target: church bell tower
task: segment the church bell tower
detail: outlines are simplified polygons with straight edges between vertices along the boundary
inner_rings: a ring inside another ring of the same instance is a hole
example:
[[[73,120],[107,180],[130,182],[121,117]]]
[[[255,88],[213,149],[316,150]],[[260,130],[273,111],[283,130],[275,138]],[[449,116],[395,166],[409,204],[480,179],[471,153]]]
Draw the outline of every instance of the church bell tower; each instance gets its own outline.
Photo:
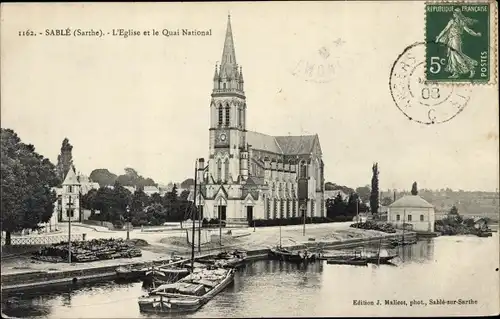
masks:
[[[247,166],[248,156],[246,142],[246,99],[244,91],[244,83],[242,69],[237,63],[231,25],[231,18],[228,16],[224,45],[220,65],[216,64],[214,73],[210,109],[210,152],[209,173],[216,183],[225,184],[234,183],[246,175],[245,170],[241,166]]]

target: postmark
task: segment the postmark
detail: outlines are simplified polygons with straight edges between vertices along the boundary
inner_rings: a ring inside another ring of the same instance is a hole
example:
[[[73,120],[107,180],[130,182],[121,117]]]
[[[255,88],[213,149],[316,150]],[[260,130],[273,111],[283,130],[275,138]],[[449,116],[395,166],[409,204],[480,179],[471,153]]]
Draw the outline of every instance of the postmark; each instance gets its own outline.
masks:
[[[391,69],[389,81],[389,86],[391,95],[396,105],[403,114],[410,120],[422,124],[430,125],[448,122],[464,110],[470,98],[470,87],[462,85],[451,85],[447,83],[429,82],[425,80],[426,68],[425,53],[427,46],[443,46],[443,44],[433,42],[431,43],[419,42],[409,46],[398,56]]]
[[[292,70],[292,75],[299,77],[307,82],[324,83],[331,82],[335,77],[336,71],[340,64],[339,60],[335,54],[333,53],[335,49],[341,46],[346,42],[339,38],[327,45],[320,47],[310,56],[299,60]]]
[[[491,13],[489,2],[448,2],[446,3],[426,3],[425,10],[425,25],[426,49],[425,69],[427,81],[454,83],[487,83],[495,77],[494,71],[495,51],[494,47],[491,43]],[[444,45],[431,45],[437,42]]]

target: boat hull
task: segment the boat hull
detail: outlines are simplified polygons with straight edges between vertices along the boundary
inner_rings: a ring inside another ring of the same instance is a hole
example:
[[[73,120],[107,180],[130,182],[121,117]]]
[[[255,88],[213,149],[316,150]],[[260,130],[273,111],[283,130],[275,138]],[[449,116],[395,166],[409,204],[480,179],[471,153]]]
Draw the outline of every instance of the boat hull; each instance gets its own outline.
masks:
[[[333,259],[331,260],[327,260],[327,264],[340,265],[345,265],[362,266],[366,266],[368,265],[368,261],[364,260],[345,260],[337,259]]]
[[[146,271],[143,277],[143,281],[147,283],[153,283],[157,284],[174,282],[181,279],[189,274],[189,270],[185,269],[165,269],[161,268],[157,269],[155,269]]]
[[[141,270],[137,269],[123,267],[119,267],[115,270],[117,278],[117,279],[122,280],[137,280],[141,278],[145,274],[145,270]]]
[[[161,293],[161,295],[155,295],[139,299],[139,307],[142,312],[166,313],[179,312],[190,312],[195,311],[208,302],[216,295],[219,293],[232,283],[234,279],[234,270],[230,270],[230,273],[217,285],[211,290],[202,296],[194,296],[172,293]],[[167,299],[168,304],[165,304],[165,300],[162,299]],[[160,304],[160,297],[162,301]]]
[[[162,313],[185,312],[190,312],[198,310],[203,304],[201,299],[196,299],[171,298],[160,296],[156,296],[154,297],[149,297],[138,300],[139,308],[141,312],[154,313]]]
[[[390,245],[394,247],[401,246],[412,245],[417,243],[417,240],[394,240],[390,242]]]
[[[290,252],[271,249],[269,253],[268,254],[268,258],[276,260],[285,261],[297,263],[307,262],[316,260],[316,255],[312,254],[307,257],[304,256],[297,253]]]

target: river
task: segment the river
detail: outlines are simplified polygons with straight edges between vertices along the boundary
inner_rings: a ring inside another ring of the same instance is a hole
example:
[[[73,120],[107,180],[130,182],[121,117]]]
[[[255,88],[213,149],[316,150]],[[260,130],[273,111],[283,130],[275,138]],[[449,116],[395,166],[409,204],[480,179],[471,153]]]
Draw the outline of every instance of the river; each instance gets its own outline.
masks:
[[[441,237],[418,242],[416,245],[398,248],[399,256],[394,262],[395,266],[386,265],[361,267],[338,265],[327,265],[325,261],[302,266],[274,261],[255,261],[237,273],[233,284],[196,312],[181,317],[219,317],[322,316],[383,316],[470,315],[498,313],[499,287],[499,247],[498,232],[493,237],[481,238],[470,236]],[[52,318],[144,318],[149,316],[139,312],[137,297],[145,293],[140,282],[120,284],[111,281],[102,283],[62,289],[55,291],[3,296],[2,311],[8,315],[21,318],[35,317]],[[429,299],[465,300],[474,304],[432,305]],[[353,305],[354,300],[380,302],[382,305]],[[385,305],[385,300],[406,301],[407,305]],[[423,301],[422,305],[409,305],[413,301]]]

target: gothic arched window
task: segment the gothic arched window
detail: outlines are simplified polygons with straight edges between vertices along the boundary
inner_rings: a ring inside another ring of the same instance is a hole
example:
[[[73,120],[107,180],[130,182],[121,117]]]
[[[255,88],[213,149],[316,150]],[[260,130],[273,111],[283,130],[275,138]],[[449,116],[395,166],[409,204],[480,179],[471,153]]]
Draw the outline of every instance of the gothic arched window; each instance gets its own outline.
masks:
[[[218,124],[220,127],[223,123],[223,110],[221,105],[219,105],[218,108]]]
[[[307,176],[307,166],[305,162],[301,160],[300,165],[299,177],[304,178],[308,177]]]
[[[319,161],[317,159],[316,161],[316,168],[315,166],[316,174],[316,184],[318,189],[321,189],[322,185],[321,174],[321,165]]]
[[[237,109],[236,125],[238,127],[240,127],[241,121],[241,109],[239,106]]]
[[[221,162],[219,159],[217,162],[217,173],[216,180],[219,180],[217,181],[221,180],[222,167]]]
[[[224,180],[227,181],[229,180],[229,161],[230,160],[226,159],[224,165]]]
[[[225,123],[227,127],[228,126],[230,125],[230,109],[228,105],[226,105],[225,112],[225,121],[226,119]]]

